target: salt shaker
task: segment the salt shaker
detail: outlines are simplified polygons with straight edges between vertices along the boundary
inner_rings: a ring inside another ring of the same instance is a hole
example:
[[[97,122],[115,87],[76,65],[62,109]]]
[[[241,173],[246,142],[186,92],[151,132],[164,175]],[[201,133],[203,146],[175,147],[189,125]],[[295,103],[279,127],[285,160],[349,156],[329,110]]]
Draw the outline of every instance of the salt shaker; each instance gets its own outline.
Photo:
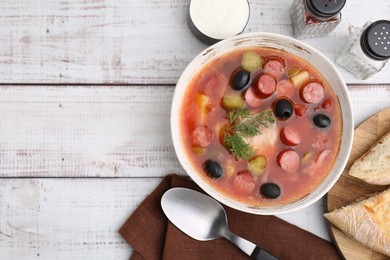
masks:
[[[361,79],[366,79],[380,71],[383,68],[390,57],[390,21],[386,20],[380,20],[373,23],[369,22],[365,23],[363,27],[354,34],[353,33],[352,38],[344,48],[339,56],[336,60],[338,64],[354,74]]]
[[[336,27],[341,21],[341,10],[344,6],[347,0],[294,0],[294,1],[290,8],[290,13],[293,27],[293,31],[294,37],[302,39],[303,38],[321,37],[326,35],[333,31]]]

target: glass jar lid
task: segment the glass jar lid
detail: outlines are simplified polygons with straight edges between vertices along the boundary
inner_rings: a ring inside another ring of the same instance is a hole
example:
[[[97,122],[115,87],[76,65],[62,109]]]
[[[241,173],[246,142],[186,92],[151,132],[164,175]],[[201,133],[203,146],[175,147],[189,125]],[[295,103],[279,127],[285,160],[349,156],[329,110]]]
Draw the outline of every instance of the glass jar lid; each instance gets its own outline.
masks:
[[[333,17],[339,13],[344,6],[346,2],[346,0],[306,0],[306,6],[308,10],[311,14],[317,18],[322,19],[328,19]]]
[[[364,52],[369,56],[374,59],[378,60],[382,60],[390,58],[390,21],[386,20],[380,20],[373,23],[365,29],[361,37],[361,45]]]

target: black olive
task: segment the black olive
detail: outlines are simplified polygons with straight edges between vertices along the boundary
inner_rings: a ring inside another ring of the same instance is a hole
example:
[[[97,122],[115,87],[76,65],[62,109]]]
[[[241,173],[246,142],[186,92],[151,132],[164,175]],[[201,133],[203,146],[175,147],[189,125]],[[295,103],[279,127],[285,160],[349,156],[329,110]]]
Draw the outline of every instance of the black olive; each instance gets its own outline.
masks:
[[[325,128],[329,126],[330,126],[330,118],[327,116],[323,114],[318,114],[313,117],[313,121],[316,126],[320,128]]]
[[[203,167],[206,173],[210,176],[215,178],[219,178],[223,176],[223,170],[219,163],[215,161],[211,160],[207,160],[203,165]]]
[[[265,183],[261,185],[260,190],[261,195],[262,195],[267,198],[274,199],[280,196],[281,191],[278,185],[274,183]]]
[[[283,120],[287,119],[292,116],[293,112],[293,107],[290,101],[289,101],[285,99],[281,99],[277,101],[275,107],[275,115],[279,118]]]
[[[235,74],[232,81],[232,88],[235,90],[242,90],[248,85],[250,78],[250,72],[249,72],[245,70],[240,70],[235,73]]]

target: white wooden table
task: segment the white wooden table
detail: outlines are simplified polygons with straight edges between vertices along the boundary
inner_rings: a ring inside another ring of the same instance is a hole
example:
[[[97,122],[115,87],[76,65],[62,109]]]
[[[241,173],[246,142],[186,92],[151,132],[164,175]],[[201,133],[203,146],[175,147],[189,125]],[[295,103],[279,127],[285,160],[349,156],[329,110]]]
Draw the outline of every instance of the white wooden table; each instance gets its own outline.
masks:
[[[169,116],[170,104],[176,81],[186,65],[196,54],[206,47],[192,36],[187,25],[187,11],[189,0],[70,0],[64,1],[42,0],[1,1],[0,2],[0,243],[0,259],[127,259],[132,251],[116,231],[136,207],[166,174],[174,172],[185,175],[174,154],[169,129]],[[343,11],[343,21],[332,34],[324,38],[304,40],[333,60],[352,31],[368,20],[390,19],[390,2],[386,0],[366,1],[348,1]],[[365,81],[360,81],[344,70],[339,68],[348,84],[353,104],[355,125],[372,114],[390,106],[390,64],[382,72]],[[291,0],[270,1],[250,0],[251,16],[245,32],[263,31],[291,35],[292,31],[288,10]],[[322,215],[324,199],[309,208],[280,217],[324,238],[330,239]]]

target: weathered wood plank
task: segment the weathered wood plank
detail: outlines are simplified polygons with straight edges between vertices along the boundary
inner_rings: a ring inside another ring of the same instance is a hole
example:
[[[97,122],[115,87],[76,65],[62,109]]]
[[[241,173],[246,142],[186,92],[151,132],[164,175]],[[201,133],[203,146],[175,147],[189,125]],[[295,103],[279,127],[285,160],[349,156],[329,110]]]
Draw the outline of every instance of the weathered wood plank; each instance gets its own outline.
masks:
[[[67,179],[3,179],[0,183],[0,255],[2,259],[128,259],[132,249],[126,244],[117,231],[133,210],[158,183],[159,179],[150,178],[148,179],[81,179],[77,180]]]
[[[54,177],[95,176],[105,177],[132,176],[161,176],[171,172],[181,172],[180,167],[173,150],[169,128],[170,103],[174,92],[172,87],[80,87],[12,87],[0,89],[0,163],[0,176],[50,176]]]
[[[132,249],[120,236],[117,231],[131,213],[159,182],[160,178],[122,178],[120,179],[2,179],[0,183],[0,255],[2,259],[128,259]],[[323,200],[297,213],[286,214],[281,217],[324,238],[330,240],[322,216],[323,208]]]
[[[21,0],[19,1],[0,1],[0,78],[2,83],[131,83],[154,84],[175,83],[183,69],[194,56],[206,47],[192,36],[187,25],[188,0],[114,0],[89,0],[83,1],[73,0],[61,1],[39,0]],[[343,21],[332,34],[324,38],[304,40],[317,48],[333,61],[355,26],[362,26],[365,21],[388,18],[390,11],[390,2],[386,0],[375,0],[375,10],[369,0],[348,1],[343,11]],[[292,32],[289,9],[292,0],[271,1],[261,0],[250,0],[251,16],[245,32],[265,31],[292,36]],[[382,72],[365,81],[361,81],[342,69],[342,73],[348,83],[390,83],[390,66],[386,66]]]
[[[47,86],[0,87],[0,147],[0,177],[127,177],[160,177],[172,172],[184,173],[177,160],[172,145],[169,122],[170,108],[174,87],[162,86],[135,86],[131,87],[117,86],[113,87],[99,86],[80,87],[74,86],[65,87]],[[351,86],[350,90],[356,124],[376,112],[390,105],[390,85],[382,86]]]

